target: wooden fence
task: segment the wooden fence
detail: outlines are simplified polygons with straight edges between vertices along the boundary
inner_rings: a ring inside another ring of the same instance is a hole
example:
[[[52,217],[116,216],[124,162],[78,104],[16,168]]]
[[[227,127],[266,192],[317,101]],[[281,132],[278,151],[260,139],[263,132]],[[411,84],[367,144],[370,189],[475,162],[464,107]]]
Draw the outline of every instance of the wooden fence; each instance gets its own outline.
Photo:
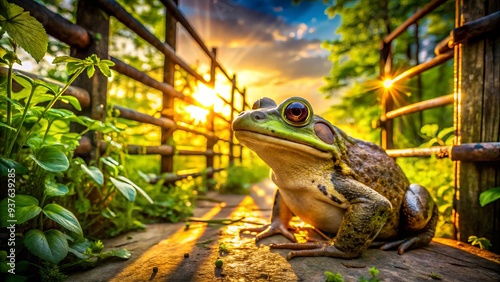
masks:
[[[455,29],[435,47],[435,58],[415,66],[395,76],[392,67],[392,42],[410,26],[414,24],[448,0],[433,0],[419,10],[383,39],[380,46],[380,78],[395,83],[414,77],[453,58],[455,77],[454,93],[424,101],[397,108],[388,90],[384,92],[382,99],[382,112],[379,122],[381,129],[381,144],[391,157],[427,157],[435,154],[438,158],[450,157],[454,162],[455,180],[455,192],[454,207],[459,240],[464,241],[471,235],[484,236],[491,240],[495,252],[500,251],[500,205],[497,201],[485,207],[479,206],[479,194],[488,189],[500,186],[500,69],[498,60],[500,53],[499,35],[500,17],[500,2],[490,6],[487,1],[456,1],[456,12]],[[396,117],[454,103],[454,119],[455,138],[453,146],[439,146],[428,148],[414,148],[394,149],[394,138],[393,121]]]
[[[168,0],[160,0],[165,8],[165,42],[161,41],[123,7],[114,0],[79,0],[76,15],[76,25],[36,2],[29,0],[12,0],[12,2],[22,7],[43,24],[48,34],[71,46],[71,56],[84,59],[94,53],[101,58],[108,58],[115,63],[113,70],[162,93],[162,102],[161,117],[157,117],[118,105],[112,107],[120,112],[118,117],[161,127],[161,146],[128,145],[128,154],[161,154],[161,172],[172,172],[174,167],[174,155],[199,156],[206,156],[206,172],[209,177],[214,173],[225,168],[214,166],[214,156],[228,157],[228,163],[232,164],[234,160],[242,158],[242,147],[234,142],[231,124],[235,115],[249,107],[245,98],[246,90],[237,87],[236,75],[230,75],[218,61],[216,49],[209,49],[183,14],[178,10],[178,1]],[[113,17],[164,55],[163,80],[159,81],[139,70],[108,54],[109,45],[110,17]],[[207,108],[191,97],[174,89],[174,74],[176,65],[187,73],[192,79],[213,89],[217,70],[222,73],[231,85],[230,100],[217,95],[231,110],[228,118],[214,111],[212,106]],[[84,108],[82,114],[98,120],[104,120],[106,115],[108,88],[108,79],[97,71],[91,80],[82,76],[76,80],[70,94],[78,98]],[[184,61],[176,52],[177,22],[182,26],[210,60],[210,79],[207,80]],[[205,128],[198,128],[186,125],[178,120],[174,120],[174,105],[177,100],[209,110]],[[175,129],[206,137],[206,148],[195,148],[186,150],[178,149],[169,142]],[[91,136],[82,139],[78,152],[82,154],[94,152],[98,149],[103,149],[104,143]],[[229,138],[223,139],[216,136],[214,125],[216,118],[227,124]],[[203,174],[200,170],[188,173],[174,174],[167,180],[174,181],[191,176],[195,177]],[[214,147],[219,141],[229,145],[229,153],[214,152]],[[241,105],[235,105],[236,95],[241,95]]]

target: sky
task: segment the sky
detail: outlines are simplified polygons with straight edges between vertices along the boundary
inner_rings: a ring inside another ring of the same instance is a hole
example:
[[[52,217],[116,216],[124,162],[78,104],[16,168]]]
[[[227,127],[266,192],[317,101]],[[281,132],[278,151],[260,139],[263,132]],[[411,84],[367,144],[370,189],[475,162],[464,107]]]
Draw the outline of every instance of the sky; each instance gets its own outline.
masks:
[[[180,9],[209,48],[217,47],[217,58],[230,74],[236,73],[239,86],[247,88],[248,101],[250,105],[260,97],[270,97],[279,103],[288,97],[301,96],[309,101],[317,114],[326,111],[335,100],[326,100],[318,89],[325,84],[323,78],[331,71],[332,64],[328,59],[328,52],[320,47],[322,41],[335,38],[335,30],[339,24],[339,18],[329,19],[324,12],[326,7],[322,1],[305,1],[298,5],[293,5],[291,0],[180,0]],[[209,60],[195,44],[186,32],[180,29],[178,34],[177,51],[188,63],[197,65],[201,71],[209,66]]]

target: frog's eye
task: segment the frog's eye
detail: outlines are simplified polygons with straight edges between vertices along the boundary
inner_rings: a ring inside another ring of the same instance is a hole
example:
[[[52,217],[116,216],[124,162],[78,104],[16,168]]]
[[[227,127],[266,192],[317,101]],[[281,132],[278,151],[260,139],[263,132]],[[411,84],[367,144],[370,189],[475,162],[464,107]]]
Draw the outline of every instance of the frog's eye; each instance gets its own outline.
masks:
[[[299,102],[292,102],[285,108],[284,115],[287,120],[294,124],[300,124],[307,120],[309,116],[309,110],[307,106],[303,103]]]

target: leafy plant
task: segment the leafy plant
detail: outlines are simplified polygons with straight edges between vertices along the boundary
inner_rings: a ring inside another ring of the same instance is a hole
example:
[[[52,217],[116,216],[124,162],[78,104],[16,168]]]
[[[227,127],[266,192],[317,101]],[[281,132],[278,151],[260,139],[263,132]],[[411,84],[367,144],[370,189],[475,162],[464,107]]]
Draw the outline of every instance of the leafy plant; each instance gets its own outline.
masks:
[[[495,187],[482,192],[480,195],[479,199],[481,207],[483,207],[490,203],[491,203],[499,199],[500,199],[500,187]]]
[[[479,249],[488,250],[492,245],[490,241],[490,240],[484,237],[478,238],[480,237],[474,236],[469,236],[468,241],[469,242],[474,246],[478,246],[481,248]]]
[[[325,271],[324,273],[326,277],[326,282],[342,282],[344,281],[343,276],[339,273],[333,273],[329,271]]]
[[[83,260],[93,257],[90,253],[79,253],[77,248],[83,244],[92,244],[85,237],[80,222],[73,212],[64,205],[59,204],[60,199],[67,197],[70,190],[65,182],[61,181],[70,166],[70,160],[81,136],[91,130],[105,130],[106,126],[99,122],[86,117],[79,117],[69,110],[52,108],[59,101],[70,104],[77,110],[82,110],[77,98],[63,94],[79,75],[86,72],[89,79],[95,72],[95,66],[105,75],[111,75],[109,68],[113,63],[108,60],[100,60],[97,56],[93,55],[85,59],[78,59],[67,56],[55,58],[54,64],[65,63],[67,72],[71,76],[65,85],[61,88],[13,71],[13,65],[22,63],[16,53],[17,46],[22,47],[38,61],[42,59],[47,46],[47,36],[41,25],[19,6],[0,0],[0,35],[10,35],[3,41],[0,64],[7,65],[7,77],[0,85],[0,129],[2,133],[0,140],[0,175],[3,183],[9,183],[8,190],[2,192],[6,197],[0,201],[0,223],[2,227],[17,225],[16,232],[19,236],[19,244],[14,246],[19,254],[18,264],[23,266],[23,247],[37,258],[30,256],[30,265],[38,265],[40,278],[46,281],[59,281],[65,278],[59,271],[58,265],[71,253]],[[68,133],[69,122],[81,123],[85,129],[79,133]],[[112,256],[126,257],[126,250],[105,253]],[[13,91],[13,80],[24,88],[18,92]],[[87,167],[79,167],[88,173],[96,177],[97,173]],[[27,267],[18,267],[17,272],[31,273]],[[9,272],[4,267],[1,272]],[[6,260],[2,257],[2,266]]]
[[[369,270],[371,277],[367,278],[361,276],[359,280],[361,282],[377,282],[381,280],[378,278],[379,270],[377,268],[373,267],[372,266]]]

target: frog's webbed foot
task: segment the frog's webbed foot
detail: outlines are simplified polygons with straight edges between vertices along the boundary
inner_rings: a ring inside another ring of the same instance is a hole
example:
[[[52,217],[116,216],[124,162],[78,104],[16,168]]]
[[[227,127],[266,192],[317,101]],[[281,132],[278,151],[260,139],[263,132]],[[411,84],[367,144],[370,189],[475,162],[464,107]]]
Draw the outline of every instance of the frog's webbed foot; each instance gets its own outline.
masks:
[[[257,241],[264,238],[272,236],[278,234],[280,234],[284,236],[288,239],[293,242],[297,242],[296,238],[295,237],[292,232],[289,231],[287,227],[283,224],[278,222],[272,222],[274,223],[267,224],[261,227],[251,228],[246,228],[240,229],[240,233],[243,232],[247,231],[252,232],[258,232],[258,233],[255,238],[256,240]]]
[[[338,249],[335,245],[328,241],[328,242],[323,241],[321,242],[293,243],[269,244],[270,248],[277,249],[291,249],[295,251],[289,252],[286,258],[288,260],[295,257],[303,257],[326,256],[333,257],[350,259],[356,257],[351,254],[348,254]]]

